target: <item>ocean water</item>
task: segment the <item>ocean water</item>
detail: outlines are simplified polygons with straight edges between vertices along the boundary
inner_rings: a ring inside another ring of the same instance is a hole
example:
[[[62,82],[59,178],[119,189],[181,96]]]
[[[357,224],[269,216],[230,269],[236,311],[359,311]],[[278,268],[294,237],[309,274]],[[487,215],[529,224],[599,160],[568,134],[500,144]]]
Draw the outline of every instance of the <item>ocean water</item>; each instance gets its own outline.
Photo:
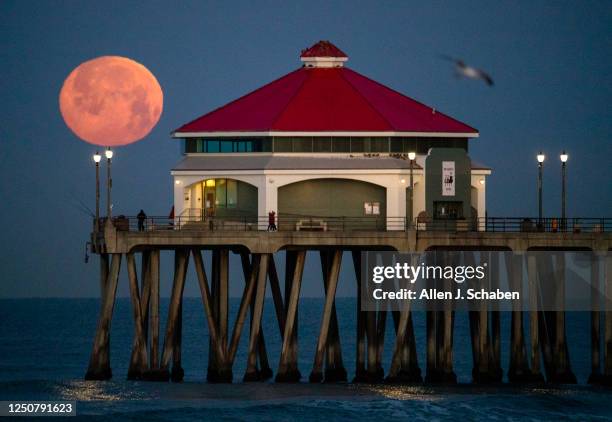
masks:
[[[458,313],[455,322],[454,366],[460,385],[448,387],[333,384],[312,385],[306,382],[312,364],[323,303],[322,299],[301,299],[299,315],[299,367],[304,378],[301,384],[241,383],[246,361],[247,335],[243,336],[234,366],[235,383],[228,385],[212,385],[205,382],[208,353],[208,338],[201,300],[186,297],[183,307],[183,365],[186,380],[181,384],[126,381],[132,338],[132,318],[129,299],[119,298],[115,308],[111,338],[111,362],[114,378],[106,382],[84,382],[99,306],[98,299],[36,299],[0,300],[0,400],[77,400],[77,416],[105,420],[110,416],[130,420],[183,420],[200,419],[227,420],[345,420],[384,418],[424,420],[553,420],[612,420],[612,390],[585,385],[590,367],[589,316],[585,313],[567,313],[567,329],[571,363],[580,382],[574,386],[519,387],[507,385],[484,387],[470,385],[471,359],[467,314]],[[355,298],[338,298],[337,305],[344,362],[351,380],[354,372],[355,352]],[[280,350],[280,338],[271,300],[267,300],[263,321],[270,364],[275,371]],[[414,318],[420,367],[424,373],[424,314],[416,312]],[[502,318],[502,364],[506,371],[508,366],[509,319],[505,313]],[[388,369],[393,340],[391,319],[388,320],[384,363]],[[232,321],[239,303],[239,299],[231,299]],[[162,310],[167,309],[167,300],[162,300]]]

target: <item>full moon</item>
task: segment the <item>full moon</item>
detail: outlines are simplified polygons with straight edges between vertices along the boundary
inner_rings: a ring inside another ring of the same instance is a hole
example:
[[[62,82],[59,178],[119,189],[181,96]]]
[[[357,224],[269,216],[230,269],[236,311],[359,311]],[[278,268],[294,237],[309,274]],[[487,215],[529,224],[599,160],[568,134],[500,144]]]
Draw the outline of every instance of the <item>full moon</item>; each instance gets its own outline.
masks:
[[[65,80],[59,96],[60,111],[67,126],[80,138],[89,143],[102,146],[118,146],[125,145],[138,141],[147,135],[157,123],[163,108],[163,95],[160,85],[154,76],[145,66],[128,58],[116,56],[104,56],[84,62],[74,69]]]

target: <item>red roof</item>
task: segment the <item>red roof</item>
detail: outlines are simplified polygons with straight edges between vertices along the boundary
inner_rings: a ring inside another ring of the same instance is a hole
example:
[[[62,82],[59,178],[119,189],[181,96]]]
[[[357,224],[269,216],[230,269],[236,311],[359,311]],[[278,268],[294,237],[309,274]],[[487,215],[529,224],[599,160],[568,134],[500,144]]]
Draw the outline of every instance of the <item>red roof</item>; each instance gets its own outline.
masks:
[[[423,136],[430,134],[444,134],[469,137],[479,136],[477,130],[436,110],[368,78],[346,67],[302,67],[252,92],[182,126],[175,131],[175,136],[188,135],[213,135],[217,132],[375,132],[401,132]],[[320,42],[301,54],[345,54],[330,43]],[[334,49],[338,52],[326,53]]]
[[[341,50],[329,41],[320,41],[307,49],[302,50],[300,57],[333,57],[348,58],[348,56]]]

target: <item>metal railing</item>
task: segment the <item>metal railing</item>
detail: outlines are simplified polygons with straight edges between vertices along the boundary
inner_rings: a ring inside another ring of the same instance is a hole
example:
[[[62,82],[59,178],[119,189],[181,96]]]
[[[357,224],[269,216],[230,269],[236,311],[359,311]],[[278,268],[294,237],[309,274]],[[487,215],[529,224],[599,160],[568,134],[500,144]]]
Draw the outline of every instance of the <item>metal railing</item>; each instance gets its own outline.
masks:
[[[590,233],[612,232],[612,218],[570,218],[563,220],[559,218],[545,218],[539,221],[535,218],[509,217],[486,217],[468,220],[462,219],[448,220],[417,218],[412,222],[403,217],[366,216],[360,217],[332,217],[285,215],[275,216],[272,225],[269,216],[239,216],[213,217],[201,215],[182,215],[173,218],[157,216],[153,216],[140,220],[134,216],[118,216],[113,218],[113,224],[118,231],[141,231],[145,232],[174,230],[189,231],[283,231],[334,232],[361,231],[401,231],[413,229],[419,232],[439,231],[446,232],[495,232]]]
[[[443,220],[418,218],[415,223],[417,231],[451,231],[458,232],[473,231],[496,232],[521,232],[564,233],[579,233],[584,232],[599,233],[612,231],[612,218],[568,218],[564,219],[552,217],[542,219],[525,217],[484,217],[480,218],[468,220],[463,219],[453,220]]]

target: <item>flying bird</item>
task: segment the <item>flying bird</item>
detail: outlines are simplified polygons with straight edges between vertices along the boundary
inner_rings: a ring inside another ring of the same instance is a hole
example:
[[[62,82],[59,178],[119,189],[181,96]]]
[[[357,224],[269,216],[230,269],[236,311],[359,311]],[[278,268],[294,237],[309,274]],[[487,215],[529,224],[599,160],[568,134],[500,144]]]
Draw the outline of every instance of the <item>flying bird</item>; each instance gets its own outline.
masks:
[[[494,84],[493,80],[487,73],[480,69],[471,66],[466,64],[463,60],[444,55],[440,56],[446,60],[453,62],[455,67],[455,75],[458,77],[462,77],[477,80],[481,80],[485,82],[488,86],[493,86]]]

